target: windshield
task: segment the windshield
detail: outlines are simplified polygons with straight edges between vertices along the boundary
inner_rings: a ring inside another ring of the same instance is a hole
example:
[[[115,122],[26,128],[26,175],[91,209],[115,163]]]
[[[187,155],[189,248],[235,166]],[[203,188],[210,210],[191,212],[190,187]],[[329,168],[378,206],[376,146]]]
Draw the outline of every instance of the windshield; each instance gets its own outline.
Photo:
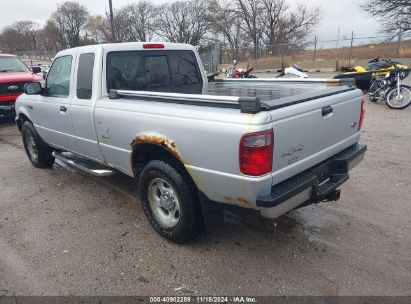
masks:
[[[21,60],[16,57],[1,57],[0,55],[0,72],[31,72],[28,68]]]

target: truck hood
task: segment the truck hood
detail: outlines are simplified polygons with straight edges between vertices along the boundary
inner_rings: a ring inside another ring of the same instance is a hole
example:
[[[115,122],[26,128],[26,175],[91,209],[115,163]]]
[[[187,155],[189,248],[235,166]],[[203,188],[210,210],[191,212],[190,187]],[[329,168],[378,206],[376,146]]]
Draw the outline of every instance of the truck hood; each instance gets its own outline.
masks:
[[[43,80],[42,78],[36,75],[31,72],[0,72],[0,83],[21,82],[38,82]]]

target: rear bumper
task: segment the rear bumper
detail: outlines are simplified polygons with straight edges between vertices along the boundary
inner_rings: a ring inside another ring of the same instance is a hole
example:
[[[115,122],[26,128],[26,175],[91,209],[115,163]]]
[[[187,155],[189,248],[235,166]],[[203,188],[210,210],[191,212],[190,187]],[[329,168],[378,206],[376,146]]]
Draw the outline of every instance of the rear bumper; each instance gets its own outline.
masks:
[[[270,195],[257,197],[257,206],[260,210],[263,217],[270,218],[276,218],[285,213],[302,205],[306,205],[323,201],[337,200],[340,194],[335,190],[349,178],[348,172],[359,163],[361,162],[364,157],[367,146],[360,144],[355,144],[317,165],[278,184],[272,187]]]

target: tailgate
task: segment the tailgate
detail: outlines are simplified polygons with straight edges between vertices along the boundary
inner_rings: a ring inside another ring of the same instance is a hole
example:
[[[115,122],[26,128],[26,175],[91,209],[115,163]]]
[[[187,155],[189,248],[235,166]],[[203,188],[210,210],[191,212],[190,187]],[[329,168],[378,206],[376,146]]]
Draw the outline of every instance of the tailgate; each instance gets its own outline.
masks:
[[[358,127],[361,114],[362,91],[356,89],[351,90],[343,90],[339,93],[329,94],[319,94],[317,99],[312,96],[303,102],[297,102],[270,110],[270,115],[272,119],[274,134],[273,173],[273,184],[276,184],[301,172],[323,161],[337,153],[358,142],[360,133]]]

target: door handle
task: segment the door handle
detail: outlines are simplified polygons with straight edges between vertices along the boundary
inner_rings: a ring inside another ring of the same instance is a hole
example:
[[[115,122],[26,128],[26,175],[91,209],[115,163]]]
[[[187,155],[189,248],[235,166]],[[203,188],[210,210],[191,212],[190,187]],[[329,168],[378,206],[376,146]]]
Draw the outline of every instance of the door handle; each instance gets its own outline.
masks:
[[[329,106],[322,108],[322,116],[328,116],[328,115],[333,113],[333,109],[332,106]]]
[[[60,112],[65,112],[63,113],[67,112],[67,107],[63,106],[60,106]]]

